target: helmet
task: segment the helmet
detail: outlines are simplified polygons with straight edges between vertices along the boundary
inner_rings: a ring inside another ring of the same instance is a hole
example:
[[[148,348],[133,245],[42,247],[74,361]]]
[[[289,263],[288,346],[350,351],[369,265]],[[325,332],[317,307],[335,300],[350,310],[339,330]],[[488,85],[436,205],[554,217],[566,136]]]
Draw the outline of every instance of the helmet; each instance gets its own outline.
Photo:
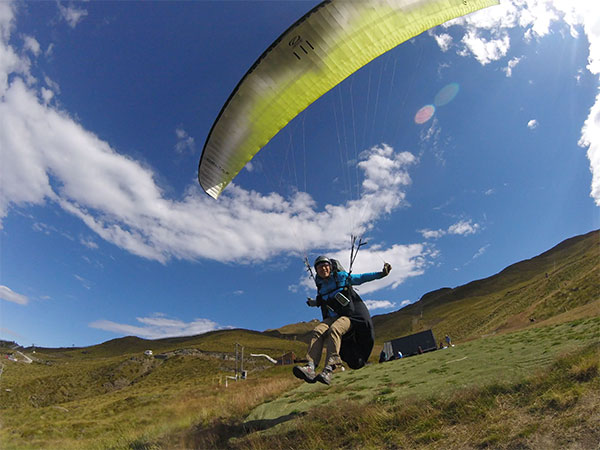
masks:
[[[314,263],[314,264],[315,270],[319,264],[327,264],[331,265],[331,263],[330,259],[325,256],[320,256],[318,257],[317,257]]]

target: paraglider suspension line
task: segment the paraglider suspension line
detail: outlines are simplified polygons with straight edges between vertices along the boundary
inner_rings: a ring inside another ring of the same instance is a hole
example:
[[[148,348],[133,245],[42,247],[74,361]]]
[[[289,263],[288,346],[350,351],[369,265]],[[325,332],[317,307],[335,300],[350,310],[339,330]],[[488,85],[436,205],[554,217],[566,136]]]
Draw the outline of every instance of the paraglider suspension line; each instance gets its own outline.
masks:
[[[310,264],[307,256],[305,256],[304,259],[304,263],[306,267],[307,272],[309,273],[310,277],[314,282],[315,280],[314,274]]]
[[[351,251],[350,260],[349,275],[350,273],[351,275],[354,262],[355,261],[360,248],[365,245],[367,245],[367,241],[363,242],[362,237],[358,237],[352,234],[351,239]]]

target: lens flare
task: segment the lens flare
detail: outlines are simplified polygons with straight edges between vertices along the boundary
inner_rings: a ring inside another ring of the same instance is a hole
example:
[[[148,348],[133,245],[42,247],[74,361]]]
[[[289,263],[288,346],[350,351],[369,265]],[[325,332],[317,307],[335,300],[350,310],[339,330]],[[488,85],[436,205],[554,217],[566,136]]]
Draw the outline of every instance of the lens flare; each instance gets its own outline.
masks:
[[[419,124],[423,124],[431,119],[435,112],[435,106],[431,105],[427,105],[419,109],[419,110],[415,115],[414,119],[415,123]]]
[[[452,101],[456,96],[459,90],[459,83],[450,83],[441,89],[436,95],[434,99],[434,105],[438,107],[445,105]]]

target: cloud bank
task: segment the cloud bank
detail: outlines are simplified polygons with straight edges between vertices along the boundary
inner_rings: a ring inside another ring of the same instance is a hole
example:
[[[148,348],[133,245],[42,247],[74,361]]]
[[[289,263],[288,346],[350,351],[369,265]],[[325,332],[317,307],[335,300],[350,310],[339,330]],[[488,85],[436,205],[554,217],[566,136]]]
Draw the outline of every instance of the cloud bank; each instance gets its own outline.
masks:
[[[15,303],[22,305],[28,304],[29,300],[26,296],[16,293],[6,286],[0,284],[0,299]]]
[[[210,320],[206,319],[196,319],[191,322],[185,322],[178,319],[167,318],[162,314],[158,313],[150,317],[137,317],[136,320],[142,325],[134,325],[122,324],[106,320],[99,320],[89,324],[90,327],[123,335],[133,335],[149,339],[158,339],[170,337],[191,336],[201,334],[218,329],[225,328]]]
[[[276,193],[263,195],[232,184],[218,202],[208,198],[193,181],[181,198],[169,198],[157,182],[158,175],[142,163],[120,153],[108,143],[80,125],[71,115],[52,104],[53,83],[46,82],[43,88],[30,72],[31,63],[9,44],[15,14],[10,3],[2,3],[0,17],[2,34],[0,68],[0,147],[2,154],[2,189],[0,193],[0,219],[9,213],[10,208],[52,203],[78,218],[103,239],[135,255],[164,263],[173,258],[189,260],[207,259],[224,262],[244,262],[264,260],[278,254],[300,253],[304,248],[345,247],[351,232],[361,234],[370,229],[377,220],[404,204],[404,190],[411,182],[408,169],[417,159],[408,152],[398,153],[385,144],[369,149],[362,154],[358,167],[364,174],[362,198],[339,205],[329,204],[319,210],[309,194],[299,192],[287,199]],[[180,126],[176,131],[176,151],[184,151],[193,146],[193,139]],[[348,229],[348,223],[355,223],[353,230]],[[36,49],[29,39],[27,47]]]

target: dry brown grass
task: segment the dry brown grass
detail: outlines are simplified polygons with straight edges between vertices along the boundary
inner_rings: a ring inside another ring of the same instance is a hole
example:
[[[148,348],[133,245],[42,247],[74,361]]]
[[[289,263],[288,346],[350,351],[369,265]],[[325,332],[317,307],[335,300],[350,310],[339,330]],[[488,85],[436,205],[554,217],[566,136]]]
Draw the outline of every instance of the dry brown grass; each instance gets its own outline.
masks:
[[[221,386],[214,389],[210,393],[200,390],[183,395],[180,400],[171,404],[169,408],[176,417],[187,417],[192,420],[193,426],[182,426],[178,431],[169,433],[166,437],[160,440],[160,446],[168,448],[222,448],[229,437],[243,433],[241,418],[247,415],[249,411],[258,405],[269,401],[279,396],[297,385],[297,380],[289,376],[287,368],[282,368],[277,375],[268,378],[268,383],[263,379],[256,379],[230,383],[228,388]]]

